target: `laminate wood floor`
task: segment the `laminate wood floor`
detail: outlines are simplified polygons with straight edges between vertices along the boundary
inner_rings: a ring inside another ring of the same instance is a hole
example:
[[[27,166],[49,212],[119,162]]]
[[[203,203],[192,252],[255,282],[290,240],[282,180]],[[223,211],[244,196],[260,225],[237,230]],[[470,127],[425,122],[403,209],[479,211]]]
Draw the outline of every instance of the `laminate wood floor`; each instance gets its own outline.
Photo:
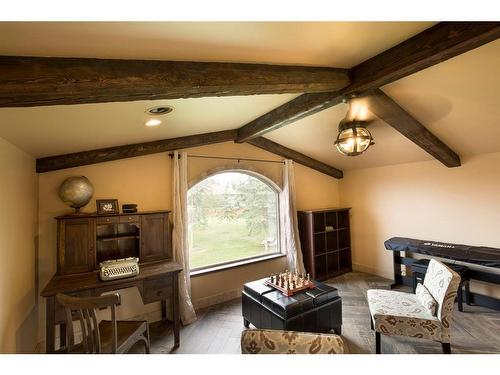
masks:
[[[241,312],[241,301],[237,299],[198,311],[198,321],[181,329],[181,346],[173,353],[194,354],[205,354],[217,353],[236,354],[240,353],[240,333],[244,329]],[[374,353],[375,349],[374,333],[370,328],[369,312],[366,297],[366,290],[375,288],[388,289],[392,281],[373,275],[357,272],[352,272],[325,282],[338,288],[342,298],[343,316],[342,337],[347,346],[349,353]],[[452,336],[452,353],[500,353],[500,312],[477,306],[468,306],[464,304],[464,313],[459,312],[456,304],[453,317]],[[442,353],[440,343],[404,337],[394,337],[382,336],[382,353],[403,353],[407,354],[418,353]],[[151,328],[152,353],[169,353],[173,344],[173,335],[166,336],[162,328],[153,324]],[[411,290],[405,286],[398,290]],[[140,348],[136,352],[143,352]]]

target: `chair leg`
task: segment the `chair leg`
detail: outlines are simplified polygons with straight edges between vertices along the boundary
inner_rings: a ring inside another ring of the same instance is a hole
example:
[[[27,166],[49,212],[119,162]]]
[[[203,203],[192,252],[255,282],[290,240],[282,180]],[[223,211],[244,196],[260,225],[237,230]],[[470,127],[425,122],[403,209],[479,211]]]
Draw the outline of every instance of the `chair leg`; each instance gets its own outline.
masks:
[[[442,343],[442,349],[444,354],[451,354],[451,347],[450,343]]]
[[[381,354],[381,336],[379,332],[375,332],[376,346],[376,354]]]
[[[146,354],[150,354],[150,339],[149,324],[147,324],[146,327],[145,348],[145,350]]]

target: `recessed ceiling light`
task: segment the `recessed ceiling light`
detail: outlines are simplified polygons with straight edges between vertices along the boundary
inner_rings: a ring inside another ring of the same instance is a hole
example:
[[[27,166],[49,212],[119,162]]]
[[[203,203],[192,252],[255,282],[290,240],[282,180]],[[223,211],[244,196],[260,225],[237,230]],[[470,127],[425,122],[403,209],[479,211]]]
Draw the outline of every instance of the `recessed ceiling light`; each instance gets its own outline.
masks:
[[[151,127],[157,126],[161,124],[162,122],[161,120],[157,119],[150,119],[145,122],[145,124],[146,126]]]
[[[163,115],[169,113],[173,111],[173,108],[169,106],[155,106],[157,107],[153,107],[146,110],[146,113],[157,116],[159,115]]]

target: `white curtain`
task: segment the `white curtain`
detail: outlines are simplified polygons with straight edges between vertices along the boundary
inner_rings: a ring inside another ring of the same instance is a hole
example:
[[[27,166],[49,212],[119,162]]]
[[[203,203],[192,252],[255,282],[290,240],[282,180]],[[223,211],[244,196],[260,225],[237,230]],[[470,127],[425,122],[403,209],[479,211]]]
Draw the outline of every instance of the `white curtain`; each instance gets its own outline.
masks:
[[[182,323],[185,325],[192,323],[197,319],[191,299],[191,285],[190,281],[188,237],[187,196],[187,153],[175,151],[173,159],[173,236],[172,240],[174,261],[178,262],[183,266],[183,270],[179,275],[179,282],[180,312]]]
[[[300,273],[305,272],[300,244],[295,196],[295,190],[294,169],[292,160],[285,160],[283,167],[283,188],[280,194],[280,233],[282,249],[286,250],[288,269],[291,271],[296,271]]]

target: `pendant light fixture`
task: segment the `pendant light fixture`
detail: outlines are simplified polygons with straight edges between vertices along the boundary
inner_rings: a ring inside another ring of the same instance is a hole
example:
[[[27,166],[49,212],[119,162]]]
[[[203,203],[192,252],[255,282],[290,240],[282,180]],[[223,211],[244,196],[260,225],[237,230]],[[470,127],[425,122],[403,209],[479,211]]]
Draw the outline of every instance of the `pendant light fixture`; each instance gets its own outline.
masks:
[[[367,121],[356,120],[349,109],[345,118],[339,123],[338,130],[339,132],[335,144],[339,152],[347,156],[355,156],[359,155],[368,149],[374,142],[373,137],[366,127],[369,122]]]

